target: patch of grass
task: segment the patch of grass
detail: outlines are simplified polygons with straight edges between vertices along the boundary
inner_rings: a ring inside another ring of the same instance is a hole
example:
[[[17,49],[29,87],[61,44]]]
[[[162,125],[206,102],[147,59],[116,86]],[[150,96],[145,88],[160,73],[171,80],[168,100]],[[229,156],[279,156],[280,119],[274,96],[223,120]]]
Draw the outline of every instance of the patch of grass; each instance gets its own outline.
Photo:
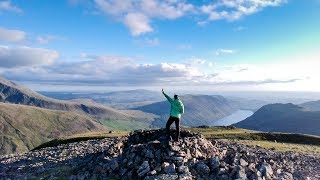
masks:
[[[259,145],[261,147],[278,151],[282,151],[286,152],[288,151],[304,153],[308,154],[312,154],[320,156],[320,138],[319,136],[299,134],[279,133],[270,133],[255,131],[244,129],[232,127],[226,127],[220,126],[222,127],[193,128],[186,128],[189,130],[195,132],[199,132],[203,134],[206,138],[211,139],[227,139],[242,144],[253,146]]]
[[[313,154],[320,157],[320,146],[312,145],[301,144],[283,143],[274,142],[266,141],[259,141],[245,140],[241,140],[236,142],[251,146],[259,146],[263,148],[270,149],[278,151],[288,152],[288,151],[304,153],[311,154]]]
[[[265,141],[269,141],[274,142],[274,141],[286,143],[303,144],[315,145],[319,146],[320,144],[320,138],[319,136],[309,135],[300,134],[278,133],[271,133],[261,132],[244,129],[232,127],[225,127],[221,126],[221,127],[196,128],[187,128],[190,130],[194,132],[199,132],[205,135],[206,138],[211,139],[231,139],[244,140]]]
[[[52,147],[57,146],[62,144],[66,144],[76,142],[84,141],[94,139],[101,139],[106,138],[119,137],[123,136],[128,135],[129,132],[127,131],[115,131],[111,133],[107,132],[88,133],[72,135],[73,136],[68,136],[63,138],[51,140],[51,141],[44,143],[39,146],[38,146],[31,150],[36,150],[48,147]]]
[[[214,127],[200,128],[185,128],[193,132],[198,132],[204,134],[206,136],[215,135],[232,134],[252,133],[257,132],[257,131],[250,130],[238,128],[236,128],[232,126],[212,126]]]
[[[124,130],[122,131],[130,130],[145,129],[149,127],[149,124],[143,121],[127,120],[103,120],[99,122],[103,123],[102,124],[110,129],[119,130]]]

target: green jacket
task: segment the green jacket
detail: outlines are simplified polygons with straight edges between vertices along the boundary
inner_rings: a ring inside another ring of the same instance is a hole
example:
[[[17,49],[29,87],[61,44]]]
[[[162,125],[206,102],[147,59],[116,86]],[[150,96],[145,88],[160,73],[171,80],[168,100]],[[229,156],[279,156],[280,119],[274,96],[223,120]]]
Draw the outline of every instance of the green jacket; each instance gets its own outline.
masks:
[[[179,99],[173,99],[163,92],[164,95],[167,99],[171,105],[170,116],[174,117],[181,118],[181,116],[184,112],[184,106],[181,100]]]

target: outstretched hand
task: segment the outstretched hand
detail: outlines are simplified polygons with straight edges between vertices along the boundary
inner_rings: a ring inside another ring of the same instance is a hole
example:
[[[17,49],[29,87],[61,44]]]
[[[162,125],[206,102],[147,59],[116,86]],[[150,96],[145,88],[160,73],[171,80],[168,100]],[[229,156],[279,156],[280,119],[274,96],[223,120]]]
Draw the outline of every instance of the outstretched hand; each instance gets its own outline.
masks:
[[[162,88],[162,93],[164,93],[164,90]]]

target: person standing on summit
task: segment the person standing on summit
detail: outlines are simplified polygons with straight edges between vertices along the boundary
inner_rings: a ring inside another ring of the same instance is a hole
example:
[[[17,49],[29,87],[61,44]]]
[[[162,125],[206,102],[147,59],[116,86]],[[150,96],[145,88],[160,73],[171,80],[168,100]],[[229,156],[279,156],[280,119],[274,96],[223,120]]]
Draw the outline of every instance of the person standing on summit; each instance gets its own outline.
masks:
[[[166,128],[169,137],[171,137],[170,134],[170,126],[171,126],[174,121],[175,123],[175,124],[177,132],[177,141],[180,137],[180,124],[181,116],[184,112],[184,106],[182,102],[179,98],[178,95],[174,95],[174,99],[173,99],[166,94],[162,88],[162,92],[163,94],[167,99],[171,105],[170,116],[168,120],[167,119]]]

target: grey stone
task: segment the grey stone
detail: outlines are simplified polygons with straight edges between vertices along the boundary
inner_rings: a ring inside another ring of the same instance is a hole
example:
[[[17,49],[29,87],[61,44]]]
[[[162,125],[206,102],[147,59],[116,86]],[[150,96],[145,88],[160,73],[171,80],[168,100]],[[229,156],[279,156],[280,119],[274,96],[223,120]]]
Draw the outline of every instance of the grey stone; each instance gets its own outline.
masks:
[[[248,162],[241,158],[240,161],[240,165],[243,167],[248,166]]]
[[[146,180],[154,180],[156,178],[153,176],[147,176],[143,179]]]
[[[261,172],[262,176],[266,178],[268,180],[268,179],[272,179],[273,175],[273,171],[270,164],[269,164],[265,162],[261,165],[261,166],[259,170]]]
[[[250,163],[248,167],[248,168],[251,172],[255,172],[256,171],[255,164],[254,163]]]
[[[118,162],[114,159],[110,162],[109,161],[109,165],[112,170],[116,170],[119,166]]]
[[[147,174],[150,170],[149,162],[148,161],[144,161],[138,169],[137,172],[139,177],[142,177]]]
[[[224,168],[220,168],[218,172],[218,175],[222,175],[227,173],[227,170]]]
[[[217,156],[215,157],[210,158],[210,168],[213,170],[217,169],[218,167],[219,169],[220,162],[218,157]]]
[[[184,158],[183,157],[179,157],[176,156],[169,158],[174,161],[183,162]]]
[[[288,172],[284,172],[280,173],[280,175],[275,179],[280,180],[293,180],[294,179],[292,174]]]
[[[171,150],[177,152],[181,151],[180,150],[180,147],[177,145],[174,145],[170,146]]]
[[[178,172],[181,174],[185,174],[189,173],[189,168],[186,166],[182,166],[178,167]]]
[[[152,151],[148,149],[145,154],[145,157],[152,159],[154,158],[154,155]]]
[[[169,166],[171,164],[167,162],[163,162],[162,165],[162,167],[163,169]]]
[[[191,174],[189,173],[187,174],[183,174],[179,175],[179,180],[193,180],[193,178]]]
[[[176,168],[174,163],[173,163],[168,166],[164,168],[164,171],[168,174],[172,174],[176,173],[175,167]]]
[[[238,170],[236,177],[238,179],[243,179],[241,180],[247,179],[247,176],[245,170],[242,166],[237,166],[239,167]]]
[[[162,171],[161,170],[161,164],[156,164],[155,168],[153,169],[156,170],[158,172]]]
[[[198,174],[199,175],[203,177],[204,176],[208,176],[210,172],[210,168],[203,162],[199,162],[198,164],[197,162],[196,169],[196,170]]]
[[[151,175],[156,175],[157,173],[157,171],[155,170],[153,170],[148,173]]]
[[[198,158],[203,157],[203,154],[197,149],[195,152],[195,157]]]
[[[177,180],[178,179],[178,175],[170,174],[160,174],[162,175],[158,175],[155,179],[160,180]]]

